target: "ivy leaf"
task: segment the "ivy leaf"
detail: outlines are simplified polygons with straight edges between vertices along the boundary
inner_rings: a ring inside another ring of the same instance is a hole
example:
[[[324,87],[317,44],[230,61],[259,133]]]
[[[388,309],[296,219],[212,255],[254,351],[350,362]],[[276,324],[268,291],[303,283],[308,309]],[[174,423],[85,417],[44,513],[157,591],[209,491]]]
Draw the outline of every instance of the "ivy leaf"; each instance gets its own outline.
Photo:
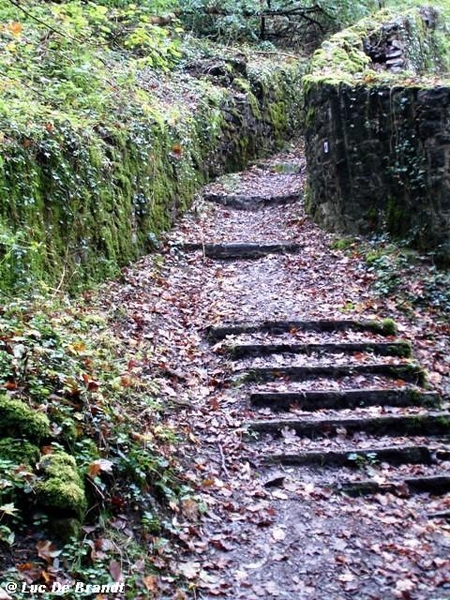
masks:
[[[0,510],[4,515],[8,515],[13,516],[18,512],[18,510],[14,505],[13,503],[10,503],[0,506]]]

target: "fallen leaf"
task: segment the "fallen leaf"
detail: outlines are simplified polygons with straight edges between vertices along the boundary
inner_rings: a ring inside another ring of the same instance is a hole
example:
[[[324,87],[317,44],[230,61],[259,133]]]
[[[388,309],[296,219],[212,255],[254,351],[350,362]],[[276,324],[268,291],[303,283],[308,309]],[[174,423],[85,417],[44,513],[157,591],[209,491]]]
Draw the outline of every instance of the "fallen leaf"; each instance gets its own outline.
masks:
[[[44,560],[48,563],[52,563],[54,558],[58,557],[61,554],[62,550],[58,550],[56,546],[52,542],[48,540],[39,540],[36,545],[36,548],[38,552],[38,556]]]
[[[109,571],[111,576],[115,582],[118,582],[123,581],[123,575],[121,565],[118,561],[114,560],[111,560],[109,564]]]
[[[18,22],[13,22],[8,25],[8,27],[9,31],[14,35],[18,35],[22,32],[23,28],[22,24]]]
[[[415,588],[415,584],[412,580],[408,579],[401,579],[403,580],[398,580],[395,585],[396,590],[399,591],[404,592],[413,590]]]
[[[189,561],[187,562],[178,564],[178,569],[181,574],[188,579],[193,579],[197,577],[200,571],[201,567],[200,563],[195,561]]]
[[[156,592],[158,589],[158,577],[153,575],[149,575],[145,577],[144,576],[143,581],[144,585],[147,590],[151,592]]]
[[[90,464],[88,472],[90,477],[94,478],[102,472],[110,473],[112,472],[113,464],[112,462],[106,459],[97,459]]]
[[[286,538],[286,534],[285,530],[279,527],[275,527],[271,530],[271,534],[273,538],[277,541],[281,541],[285,539]]]

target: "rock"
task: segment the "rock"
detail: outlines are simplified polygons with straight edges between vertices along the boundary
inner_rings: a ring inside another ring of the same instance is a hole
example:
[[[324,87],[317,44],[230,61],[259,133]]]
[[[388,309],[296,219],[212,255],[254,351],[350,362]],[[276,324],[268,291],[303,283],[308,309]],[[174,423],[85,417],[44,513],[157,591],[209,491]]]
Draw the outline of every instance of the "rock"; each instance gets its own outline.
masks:
[[[64,517],[73,517],[82,518],[87,508],[87,502],[85,492],[84,485],[77,468],[75,459],[70,455],[63,451],[58,451],[44,456],[39,465],[39,469],[42,474],[41,480],[37,483],[35,488],[37,500],[37,504],[53,515]]]
[[[17,438],[26,437],[29,441],[38,443],[43,439],[50,436],[50,424],[46,415],[36,410],[32,410],[27,404],[19,400],[11,399],[6,396],[0,396],[0,435]]]

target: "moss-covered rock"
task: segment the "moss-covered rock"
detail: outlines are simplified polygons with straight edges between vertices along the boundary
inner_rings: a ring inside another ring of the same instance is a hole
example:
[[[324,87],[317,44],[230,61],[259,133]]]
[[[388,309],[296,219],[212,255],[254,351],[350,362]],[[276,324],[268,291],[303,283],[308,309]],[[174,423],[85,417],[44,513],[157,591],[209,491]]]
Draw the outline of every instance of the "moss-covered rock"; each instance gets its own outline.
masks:
[[[74,458],[65,452],[61,451],[57,451],[44,457],[39,464],[39,470],[41,474],[41,479],[37,482],[35,490],[38,505],[48,511],[53,515],[64,517],[75,517],[81,520],[87,508],[87,501],[83,481],[77,469],[76,462]]]
[[[17,438],[26,437],[28,441],[38,443],[43,439],[50,436],[50,426],[49,421],[46,415],[30,408],[27,404],[19,400],[11,399],[5,396],[0,396],[0,435]]]

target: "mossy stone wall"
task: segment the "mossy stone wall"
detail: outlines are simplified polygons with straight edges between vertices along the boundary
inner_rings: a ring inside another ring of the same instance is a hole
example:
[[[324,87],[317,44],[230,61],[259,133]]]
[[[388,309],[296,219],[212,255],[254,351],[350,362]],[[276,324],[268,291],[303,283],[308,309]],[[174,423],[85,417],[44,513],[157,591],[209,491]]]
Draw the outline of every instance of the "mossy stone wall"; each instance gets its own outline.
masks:
[[[420,72],[430,66],[430,55],[440,47],[436,34],[436,23],[427,23],[424,19],[429,13],[420,12],[404,17],[397,17],[379,25],[381,39],[396,40],[394,45],[385,43],[385,48],[377,47],[386,64],[374,63],[374,56],[367,55],[366,66],[355,72],[341,71],[344,62],[324,68],[322,50],[305,81],[306,147],[308,163],[308,209],[316,220],[335,232],[355,234],[386,231],[399,238],[406,239],[423,251],[433,251],[443,261],[450,262],[450,87],[424,79]],[[373,20],[370,27],[355,26],[350,36],[341,33],[334,41],[352,56],[374,47],[375,32]],[[406,42],[412,31],[418,36],[413,51]],[[435,67],[443,66],[446,56],[436,54]],[[388,60],[396,67],[393,71],[385,67]],[[398,74],[399,65],[404,64],[404,69]]]
[[[169,227],[179,213],[186,209],[200,185],[210,177],[231,169],[240,169],[250,159],[274,150],[287,137],[298,129],[301,116],[298,100],[302,73],[296,61],[278,67],[260,62],[256,68],[249,63],[239,77],[245,89],[198,82],[192,85],[194,100],[175,106],[146,97],[142,103],[131,97],[127,115],[118,115],[115,123],[76,122],[53,115],[52,121],[15,122],[1,118],[0,177],[0,288],[11,290],[40,283],[72,290],[117,274],[121,267],[152,249],[158,234]]]

